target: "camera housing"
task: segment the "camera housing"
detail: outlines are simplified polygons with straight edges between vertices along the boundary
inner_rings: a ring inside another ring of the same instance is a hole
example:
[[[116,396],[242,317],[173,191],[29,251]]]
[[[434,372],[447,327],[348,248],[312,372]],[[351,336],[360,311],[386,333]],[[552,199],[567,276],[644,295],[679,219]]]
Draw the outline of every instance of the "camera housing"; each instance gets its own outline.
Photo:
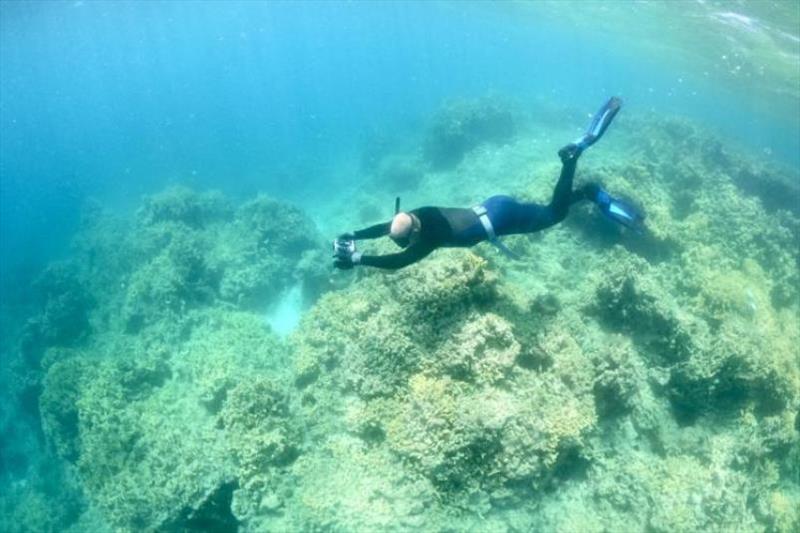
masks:
[[[333,248],[334,256],[340,258],[346,258],[351,256],[356,250],[355,241],[351,239],[337,239],[339,238],[333,240]]]

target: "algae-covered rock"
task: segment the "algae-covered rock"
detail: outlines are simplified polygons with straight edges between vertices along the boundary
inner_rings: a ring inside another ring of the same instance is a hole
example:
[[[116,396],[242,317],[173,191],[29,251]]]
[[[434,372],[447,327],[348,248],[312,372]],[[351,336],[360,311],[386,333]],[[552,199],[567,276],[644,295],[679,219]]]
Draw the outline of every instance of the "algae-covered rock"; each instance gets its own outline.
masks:
[[[796,172],[755,164],[684,120],[631,119],[602,142],[623,142],[625,154],[592,152],[581,160],[577,181],[600,181],[612,194],[632,197],[647,208],[647,230],[637,236],[606,223],[591,205],[576,205],[566,223],[536,234],[507,238],[523,260],[509,261],[484,244],[469,250],[437,250],[423,261],[394,273],[365,268],[331,275],[330,260],[310,219],[299,209],[263,196],[235,208],[219,195],[178,188],[147,198],[131,225],[90,209],[70,260],[52,266],[40,279],[40,306],[20,342],[17,402],[39,418],[50,458],[73,476],[63,497],[63,514],[43,510],[54,491],[17,484],[0,498],[0,529],[54,530],[59,523],[77,530],[360,531],[796,531],[800,522],[800,398],[799,219],[787,202],[769,198],[775,189],[789,195]],[[511,151],[471,149],[525,133],[507,126],[507,108],[488,103],[445,109],[430,132],[428,163],[448,166],[465,158],[478,169],[452,184],[443,172],[418,173],[414,156],[386,153],[371,171],[405,183],[418,178],[418,197],[463,199],[513,167],[519,177],[557,171],[557,164],[503,159]],[[262,313],[298,284],[312,306],[286,344],[270,332]],[[525,196],[545,200],[553,183],[534,179]],[[369,244],[363,250],[396,251],[387,243]],[[359,208],[367,216],[381,207],[371,200]]]
[[[184,187],[173,187],[159,194],[146,197],[143,205],[137,212],[137,223],[133,230],[130,245],[136,261],[121,283],[125,296],[122,306],[122,320],[127,331],[134,333],[143,327],[165,321],[173,321],[184,315],[188,310],[212,303],[217,296],[219,275],[210,265],[209,256],[221,230],[230,224],[233,208],[219,192],[199,193]]]
[[[81,278],[75,270],[75,265],[68,263],[55,263],[50,265],[36,281],[35,286],[40,293],[44,303],[43,311],[39,323],[40,333],[48,345],[61,345],[73,343],[88,332],[90,327],[88,319],[88,315],[93,305],[93,297],[81,284]]]
[[[138,212],[138,224],[132,246],[139,261],[121,284],[125,292],[122,311],[125,328],[131,333],[154,323],[179,320],[189,310],[211,304],[220,299],[244,308],[264,311],[295,285],[300,284],[306,305],[328,289],[327,274],[308,264],[310,256],[319,263],[320,238],[311,220],[296,207],[262,196],[235,209],[219,193],[196,193],[186,188],[175,188],[149,198]]]
[[[275,513],[286,504],[280,493],[280,478],[299,455],[303,444],[300,425],[291,415],[287,388],[277,381],[256,377],[251,380],[241,382],[229,392],[219,416],[219,423],[229,435],[230,452],[236,464],[237,488],[233,494],[230,511],[240,522],[249,522],[264,513]]]
[[[226,198],[218,191],[213,191],[205,193],[198,193],[187,187],[179,186],[174,186],[158,194],[145,197],[143,204],[137,211],[137,217],[140,223],[146,226],[167,222],[181,223],[193,228],[201,228],[216,222],[228,219],[232,211],[232,207]]]
[[[521,351],[520,345],[514,336],[512,324],[495,315],[487,313],[467,317],[463,328],[454,334],[434,355],[429,364],[456,380],[485,385],[493,385],[506,379],[512,370]]]
[[[77,532],[81,530],[78,526],[80,515],[86,511],[86,502],[76,490],[76,481],[68,469],[52,460],[46,460],[31,472],[27,478],[13,481],[0,492],[0,531],[11,533],[27,533],[33,531],[47,533],[55,533],[65,531]],[[107,528],[99,527],[96,531],[105,532]]]
[[[334,531],[424,530],[436,529],[445,521],[435,513],[436,495],[429,483],[406,472],[398,459],[385,449],[372,447],[357,438],[346,435],[333,435],[321,444],[316,453],[301,457],[292,469],[294,483],[286,485],[287,501],[276,513],[269,501],[265,501],[262,516],[248,526],[252,530],[305,531],[329,530]]]
[[[95,306],[95,299],[91,292],[84,285],[77,261],[61,261],[50,264],[35,281],[33,287],[38,305],[38,313],[27,321],[23,329],[20,344],[20,351],[24,362],[32,371],[37,371],[48,347],[74,345],[91,332],[90,314]]]
[[[633,452],[627,455],[624,464],[615,462],[600,472],[595,497],[617,509],[638,517],[636,528],[662,532],[711,530],[716,531],[739,530],[753,531],[761,529],[747,505],[748,477],[721,464],[709,464],[690,456],[675,456],[661,460],[650,455]],[[648,495],[649,501],[641,499],[643,495]],[[648,513],[635,513],[645,509]]]
[[[459,164],[467,152],[483,143],[503,143],[511,139],[516,132],[518,125],[515,119],[515,115],[507,104],[495,97],[485,97],[473,100],[453,100],[443,107],[434,118],[423,145],[424,156],[434,170],[448,169]]]
[[[371,274],[346,294],[326,295],[314,308],[295,338],[295,366],[309,419],[320,425],[320,439],[340,420],[365,443],[395,453],[412,477],[423,479],[439,500],[468,508],[471,502],[480,502],[487,512],[494,505],[510,505],[527,492],[547,485],[561,467],[581,455],[583,439],[596,422],[590,381],[571,371],[576,360],[584,357],[579,346],[565,332],[564,339],[543,341],[543,348],[555,362],[548,371],[539,373],[519,366],[520,345],[514,334],[514,324],[490,310],[507,312],[485,262],[467,252],[447,252],[390,277]]]
[[[668,364],[685,360],[700,349],[707,336],[704,323],[685,310],[648,271],[651,267],[638,257],[628,262],[615,262],[604,273],[604,278],[599,284],[594,305],[599,318],[610,326],[633,337],[636,341],[640,342],[656,364]]]
[[[46,441],[58,457],[72,465],[93,512],[103,524],[118,530],[180,529],[193,527],[236,528],[237,515],[246,521],[251,514],[246,503],[265,494],[259,485],[292,462],[303,446],[297,423],[293,423],[286,389],[291,386],[285,346],[270,333],[263,316],[237,311],[237,307],[264,309],[291,286],[301,284],[308,305],[328,288],[329,272],[320,270],[321,257],[317,252],[318,236],[312,222],[298,209],[263,196],[235,210],[219,193],[198,193],[185,188],[175,188],[145,199],[133,225],[116,225],[94,207],[76,241],[76,259],[53,266],[39,281],[44,311],[32,321],[24,346],[34,374],[26,377],[36,397]],[[271,392],[281,408],[276,411],[259,411]],[[117,249],[108,245],[107,233],[112,226],[120,230]],[[94,523],[89,514],[80,523]]]
[[[81,385],[83,381],[90,379],[94,368],[89,362],[78,359],[66,359],[54,363],[49,369],[44,380],[44,386],[40,401],[40,407],[42,414],[42,428],[49,441],[55,449],[56,453],[67,460],[74,462],[80,456],[79,425],[79,411],[77,403],[81,393]]]
[[[219,273],[219,294],[222,299],[250,308],[264,306],[279,296],[295,283],[294,272],[306,253],[320,247],[320,238],[311,220],[299,209],[264,196],[261,196],[237,208],[233,223],[223,231],[213,251],[211,258],[213,266]]]
[[[418,368],[425,350],[447,339],[441,332],[450,331],[469,310],[493,297],[493,281],[484,261],[474,255],[462,252],[448,252],[426,266],[414,267],[391,279],[373,277],[354,294],[331,294],[324,297],[319,305],[310,311],[295,348],[295,371],[299,382],[304,385],[322,377],[324,381],[343,389],[351,388],[362,397],[389,395],[404,385],[409,375]]]
[[[213,313],[196,314],[189,338],[174,346],[151,344],[151,348],[135,343],[117,356],[96,361],[83,352],[51,366],[46,378],[42,404],[44,429],[60,455],[74,464],[88,497],[113,527],[130,530],[176,527],[199,519],[210,520],[211,502],[233,498],[232,482],[237,478],[237,458],[246,452],[243,446],[231,451],[232,442],[240,446],[244,422],[252,410],[247,401],[258,398],[266,401],[260,390],[239,401],[241,385],[254,371],[271,373],[279,379],[278,369],[284,360],[282,347],[260,320],[247,314]],[[217,516],[215,521],[236,520]],[[267,452],[254,445],[261,456]],[[287,448],[295,445],[288,438]]]
[[[209,269],[203,252],[208,247],[206,239],[198,233],[179,227],[174,227],[169,238],[169,242],[161,252],[143,265],[130,276],[126,285],[126,296],[123,308],[123,314],[126,330],[130,332],[137,332],[143,326],[159,322],[175,320],[188,310],[211,301],[215,298],[215,282],[213,273]]]

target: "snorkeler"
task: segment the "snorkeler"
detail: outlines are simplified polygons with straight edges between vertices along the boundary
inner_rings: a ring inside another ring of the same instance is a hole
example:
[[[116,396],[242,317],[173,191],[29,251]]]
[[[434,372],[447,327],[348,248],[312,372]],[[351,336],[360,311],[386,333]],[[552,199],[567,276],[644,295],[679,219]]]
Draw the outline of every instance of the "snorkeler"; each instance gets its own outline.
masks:
[[[573,191],[573,180],[578,158],[584,150],[599,140],[623,104],[619,98],[613,97],[595,114],[584,136],[560,149],[558,154],[562,162],[561,173],[549,204],[523,203],[509,196],[500,195],[491,197],[478,206],[466,208],[423,207],[405,212],[399,210],[399,197],[395,205],[395,214],[390,222],[378,224],[356,232],[340,235],[334,242],[334,266],[340,269],[350,269],[356,264],[388,269],[398,269],[419,261],[440,247],[470,247],[487,239],[505,254],[514,257],[513,253],[499,240],[499,236],[535,232],[552,226],[564,220],[571,205],[582,200],[594,202],[605,216],[635,231],[640,231],[644,221],[644,215],[629,203],[613,197],[596,184],[591,183]],[[404,250],[398,253],[383,255],[364,255],[356,249],[355,240],[380,238],[387,235]]]

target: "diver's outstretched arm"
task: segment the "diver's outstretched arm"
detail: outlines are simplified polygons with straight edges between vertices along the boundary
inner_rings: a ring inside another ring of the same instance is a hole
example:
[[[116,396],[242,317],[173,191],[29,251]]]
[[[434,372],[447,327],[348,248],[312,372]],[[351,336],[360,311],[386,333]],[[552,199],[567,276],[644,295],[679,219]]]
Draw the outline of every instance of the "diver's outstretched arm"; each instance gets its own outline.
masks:
[[[338,238],[342,240],[360,240],[380,238],[389,234],[391,225],[391,222],[386,222],[384,223],[380,223],[358,231],[341,234]]]
[[[396,270],[412,264],[429,255],[436,248],[422,243],[412,245],[398,253],[382,255],[365,255],[357,251],[353,240],[339,244],[337,239],[334,243],[334,267],[344,270],[352,269],[356,265],[370,266],[390,270]]]
[[[398,253],[374,256],[366,255],[360,255],[356,257],[354,263],[359,265],[370,266],[390,270],[396,270],[415,263],[430,254],[435,248],[418,243],[409,247]]]

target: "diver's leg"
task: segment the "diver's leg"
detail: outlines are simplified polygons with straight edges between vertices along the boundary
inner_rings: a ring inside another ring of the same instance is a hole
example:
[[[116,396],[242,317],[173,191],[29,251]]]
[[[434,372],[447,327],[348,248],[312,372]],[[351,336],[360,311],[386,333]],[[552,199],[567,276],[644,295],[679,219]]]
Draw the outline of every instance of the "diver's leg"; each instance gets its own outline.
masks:
[[[570,205],[580,200],[587,199],[595,201],[596,195],[594,189],[583,189],[574,192],[572,188],[578,159],[584,150],[596,142],[602,136],[621,107],[622,101],[616,97],[611,97],[594,116],[588,128],[582,137],[559,150],[558,154],[562,162],[562,169],[549,204],[545,206],[537,204],[518,204],[515,228],[514,233],[524,233],[538,231],[554,225],[564,220],[568,213]]]
[[[509,234],[530,233],[542,230],[557,224],[566,218],[570,205],[581,199],[576,197],[572,189],[577,161],[577,157],[562,158],[563,163],[560,175],[549,204],[527,203],[519,202],[511,198],[506,201],[504,206],[505,216],[509,221],[498,234]]]
[[[573,143],[571,143],[559,150],[558,154],[562,162],[561,174],[554,190],[553,196],[548,207],[552,212],[553,224],[560,222],[566,217],[570,204],[581,199],[581,195],[574,197],[572,189],[574,176],[578,159],[582,152],[597,141],[604,133],[619,110],[622,103],[618,97],[611,97],[594,116],[589,126],[583,136]]]
[[[552,224],[560,222],[566,217],[573,198],[573,183],[576,170],[578,156],[571,153],[566,154],[562,156],[563,149],[558,153],[562,158],[562,166],[559,178],[554,189],[550,203],[547,207],[551,212]]]

